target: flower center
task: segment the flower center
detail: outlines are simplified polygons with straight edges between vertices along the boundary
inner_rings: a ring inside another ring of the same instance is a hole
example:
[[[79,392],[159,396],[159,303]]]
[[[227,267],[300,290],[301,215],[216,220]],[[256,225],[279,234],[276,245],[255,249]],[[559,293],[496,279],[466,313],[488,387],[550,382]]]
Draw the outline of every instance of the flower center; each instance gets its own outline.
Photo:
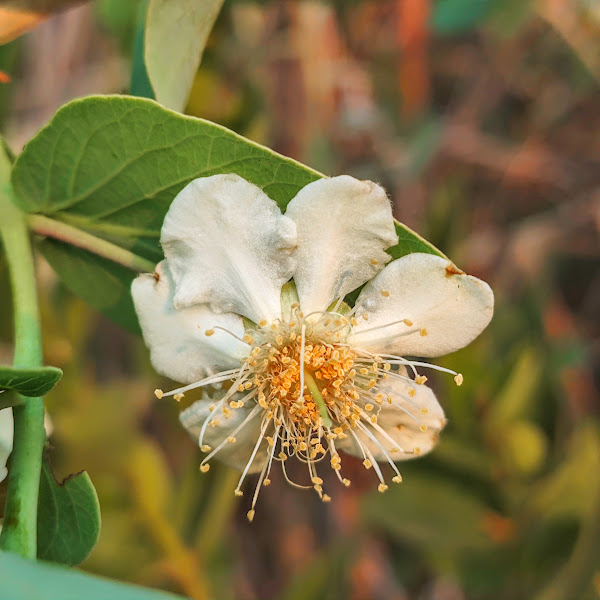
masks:
[[[353,419],[360,419],[360,410],[355,402],[359,397],[355,380],[357,373],[355,366],[357,354],[343,344],[349,323],[343,316],[326,313],[305,320],[298,311],[296,317],[292,322],[278,322],[257,330],[245,340],[253,344],[248,365],[252,375],[250,382],[244,385],[245,389],[257,388],[257,403],[265,409],[290,432],[289,442],[293,450],[301,450],[321,428],[330,428],[334,422],[345,425]]]

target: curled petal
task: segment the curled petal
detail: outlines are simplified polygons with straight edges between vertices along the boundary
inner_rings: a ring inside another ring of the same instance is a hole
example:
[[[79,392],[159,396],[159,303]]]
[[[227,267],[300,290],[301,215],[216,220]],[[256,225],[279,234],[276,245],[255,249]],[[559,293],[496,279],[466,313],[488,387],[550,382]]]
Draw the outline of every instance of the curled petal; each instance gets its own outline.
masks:
[[[376,275],[390,259],[385,249],[397,243],[398,239],[395,230],[390,203],[383,188],[371,181],[361,181],[346,175],[321,179],[304,186],[289,204],[286,213],[296,224],[298,234],[297,265],[294,275],[302,309],[305,314],[324,310],[335,300],[344,296]]]
[[[233,173],[196,179],[186,186],[175,198],[165,218],[161,234],[161,243],[175,282],[174,306],[179,309],[206,302],[216,313],[235,312],[258,322],[264,319],[271,321],[280,317],[280,293],[282,285],[293,275],[295,265],[296,228],[292,219],[282,216],[277,204],[258,187]]]
[[[446,259],[431,254],[413,253],[392,262],[364,288],[358,298],[358,325],[354,328],[349,342],[355,346],[372,352],[429,357],[440,356],[457,350],[467,345],[480,334],[490,321],[493,315],[494,297],[489,285],[474,277],[464,274]],[[359,317],[366,313],[367,320]]]
[[[230,409],[228,404],[220,405],[219,397],[211,398],[205,392],[202,399],[194,403],[180,414],[180,421],[193,438],[197,440],[204,451],[209,453],[216,450],[216,458],[233,468],[240,471],[244,470],[252,454],[261,433],[261,421],[262,409],[256,410],[255,402],[248,402],[246,406],[234,409]],[[265,464],[267,454],[266,449],[267,443],[263,442],[264,446],[257,453],[247,473],[259,472]],[[221,398],[225,392],[220,392]]]
[[[0,482],[4,480],[7,474],[6,463],[12,450],[13,442],[13,421],[12,408],[7,408],[0,410]]]
[[[362,427],[354,430],[356,437],[350,433],[336,444],[338,448],[356,456],[364,457],[362,447],[368,449],[375,459],[380,462],[386,462],[388,457],[395,462],[421,456],[431,451],[437,442],[440,431],[444,428],[446,421],[442,407],[438,403],[432,390],[424,385],[394,379],[385,381],[372,391],[386,395],[378,414],[376,409],[362,420]],[[377,422],[373,423],[369,418],[373,415],[377,415]],[[415,396],[410,396],[412,388]],[[389,397],[393,403],[387,402]]]
[[[146,345],[150,348],[152,364],[158,372],[177,381],[185,383],[193,383],[208,375],[230,368],[239,367],[240,363],[249,351],[249,346],[235,338],[244,336],[244,329],[241,317],[234,314],[215,314],[205,305],[176,310],[173,305],[174,288],[166,262],[165,260],[157,266],[155,274],[142,274],[132,282],[132,295]],[[218,328],[227,329],[229,333]]]

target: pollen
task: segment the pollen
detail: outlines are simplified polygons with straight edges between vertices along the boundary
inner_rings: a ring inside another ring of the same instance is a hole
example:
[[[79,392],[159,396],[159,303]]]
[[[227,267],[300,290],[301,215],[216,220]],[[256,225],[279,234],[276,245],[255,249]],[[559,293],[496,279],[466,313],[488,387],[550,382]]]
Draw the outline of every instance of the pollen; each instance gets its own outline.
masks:
[[[463,382],[464,379],[462,374],[458,373],[454,378],[454,380],[457,386],[461,386]]]
[[[200,466],[200,470],[203,474],[204,473],[208,472],[210,468],[210,464],[206,463]]]
[[[208,329],[205,331],[205,335],[207,336],[211,336],[214,335],[215,331],[214,329]]]

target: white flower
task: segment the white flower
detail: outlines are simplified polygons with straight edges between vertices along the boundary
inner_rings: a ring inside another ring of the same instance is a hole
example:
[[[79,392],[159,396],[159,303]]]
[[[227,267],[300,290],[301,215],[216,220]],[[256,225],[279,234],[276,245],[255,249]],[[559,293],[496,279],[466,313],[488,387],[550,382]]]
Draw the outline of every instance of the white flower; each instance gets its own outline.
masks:
[[[12,451],[13,439],[13,423],[12,408],[7,408],[0,410],[0,482],[4,480],[7,474],[6,463]]]
[[[487,284],[460,271],[448,260],[432,254],[413,253],[391,262],[385,250],[398,242],[389,201],[379,185],[345,176],[317,180],[303,188],[288,205],[285,215],[261,189],[234,174],[195,179],[174,200],[166,216],[160,237],[165,256],[154,274],[143,274],[133,282],[132,294],[155,370],[187,385],[165,394],[180,399],[189,391],[202,388],[202,397],[181,413],[181,421],[207,454],[200,469],[206,471],[213,455],[242,471],[236,495],[247,473],[260,472],[249,518],[253,517],[260,486],[267,485],[273,461],[279,461],[285,474],[286,459],[294,455],[306,463],[311,484],[324,501],[329,500],[316,469],[327,459],[343,484],[341,450],[361,457],[366,468],[372,468],[380,480],[379,491],[388,489],[378,462],[387,462],[395,472],[393,482],[402,481],[395,462],[430,452],[446,422],[443,411],[417,369],[428,367],[451,373],[460,385],[462,375],[405,356],[439,356],[466,346],[488,325],[493,312],[493,293]],[[343,302],[346,295],[366,283],[352,309]]]

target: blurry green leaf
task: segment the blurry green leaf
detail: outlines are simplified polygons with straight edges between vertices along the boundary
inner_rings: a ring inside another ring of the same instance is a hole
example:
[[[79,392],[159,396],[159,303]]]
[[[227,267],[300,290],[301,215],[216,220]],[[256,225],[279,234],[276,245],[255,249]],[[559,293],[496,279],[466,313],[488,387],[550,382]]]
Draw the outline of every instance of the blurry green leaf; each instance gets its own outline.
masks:
[[[539,353],[535,348],[529,347],[523,350],[518,359],[498,397],[493,402],[486,419],[486,428],[493,432],[507,425],[513,421],[526,417],[531,416],[533,402],[542,377],[543,363],[539,358]]]
[[[528,501],[532,510],[547,517],[570,516],[579,516],[593,508],[594,503],[600,494],[600,435],[598,431],[598,424],[594,422],[589,422],[582,425],[573,433],[566,460],[552,473],[542,480],[528,495]]]
[[[145,40],[145,61],[147,70],[157,101],[166,107],[181,112],[185,107],[207,40],[224,0],[204,0],[200,3],[196,0],[150,0],[147,16]]]
[[[351,559],[356,553],[357,544],[347,540],[342,539],[332,546],[314,556],[308,566],[296,574],[282,593],[277,596],[278,600],[298,600],[336,598],[344,598],[349,596],[340,587],[341,582],[346,581]]]
[[[148,4],[148,0],[142,0],[138,9],[138,16],[134,39],[130,87],[130,93],[134,96],[155,99],[154,91],[150,82],[145,61],[145,18]]]
[[[16,392],[24,396],[31,397],[37,397],[42,396],[51,390],[62,377],[62,370],[54,367],[25,368],[0,365],[0,390],[8,390]],[[2,396],[0,396],[0,408],[2,405]]]
[[[41,471],[38,511],[38,555],[40,559],[66,564],[71,566],[79,564],[87,557],[98,540],[100,529],[100,509],[95,489],[86,471],[69,477],[60,484],[56,481],[46,460],[44,460]]]
[[[26,559],[13,554],[0,552],[0,577],[3,600],[160,600],[183,600],[179,596],[112,581],[74,570],[70,570],[60,566]]]
[[[444,34],[450,34],[461,33],[475,27],[485,20],[494,5],[494,0],[439,0],[434,7],[431,22],[432,27],[436,32]]]
[[[534,423],[526,421],[516,421],[504,429],[499,436],[500,440],[499,449],[500,453],[510,468],[524,475],[529,475],[535,473],[542,467],[547,455],[548,445],[547,437],[541,428]]]
[[[436,478],[415,474],[405,477],[405,483],[391,487],[385,494],[379,494],[368,499],[365,508],[368,521],[403,540],[442,552],[460,551],[466,549],[478,549],[488,547],[491,542],[485,531],[485,522],[491,511],[475,496],[470,494],[459,486]]]
[[[40,213],[75,226],[124,248],[149,261],[158,262],[163,258],[159,243],[160,228],[170,204],[177,193],[194,178],[221,173],[235,173],[258,185],[283,209],[301,188],[323,175],[213,123],[172,112],[149,100],[120,96],[83,98],[65,105],[45,127],[27,145],[15,164],[12,177],[16,205],[28,212]],[[109,316],[131,329],[136,328],[129,284],[134,275],[122,267],[66,244],[48,240],[41,249],[68,287]],[[388,251],[395,258],[416,251],[442,255],[431,244],[403,225],[397,224],[400,243]]]

